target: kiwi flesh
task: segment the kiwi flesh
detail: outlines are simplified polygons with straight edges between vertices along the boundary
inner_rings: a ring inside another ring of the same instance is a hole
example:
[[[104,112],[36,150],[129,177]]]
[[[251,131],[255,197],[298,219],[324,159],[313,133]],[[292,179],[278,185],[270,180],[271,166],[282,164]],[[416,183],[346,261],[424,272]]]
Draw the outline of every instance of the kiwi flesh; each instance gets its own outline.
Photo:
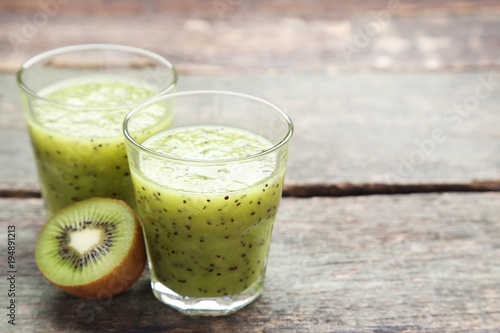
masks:
[[[53,284],[71,294],[80,297],[96,299],[111,297],[129,289],[141,276],[146,264],[146,254],[142,230],[134,211],[122,201],[108,198],[92,198],[69,205],[55,213],[47,221],[40,232],[35,251],[35,258],[36,264],[41,273]]]

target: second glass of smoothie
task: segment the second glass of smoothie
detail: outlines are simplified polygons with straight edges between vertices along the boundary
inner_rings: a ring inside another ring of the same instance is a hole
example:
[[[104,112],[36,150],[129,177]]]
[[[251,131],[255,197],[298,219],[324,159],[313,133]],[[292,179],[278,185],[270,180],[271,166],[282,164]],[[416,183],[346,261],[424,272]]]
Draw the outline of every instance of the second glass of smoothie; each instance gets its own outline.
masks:
[[[151,98],[175,91],[178,76],[173,66],[169,61],[154,53],[133,47],[104,44],[87,44],[60,48],[38,55],[24,63],[17,74],[17,78],[33,149],[36,160],[42,195],[49,215],[71,203],[91,197],[109,197],[123,200],[135,209],[135,203],[122,130],[123,119],[134,106]],[[163,121],[169,121],[165,115],[167,110],[155,110],[155,115],[161,114]],[[156,121],[153,116],[143,121]]]
[[[259,98],[236,93],[215,91],[195,91],[165,95],[142,104],[130,112],[124,123],[124,129],[139,218],[144,231],[151,274],[151,284],[154,295],[160,300],[184,313],[198,315],[220,315],[234,312],[256,299],[262,292],[273,226],[281,198],[289,144],[293,129],[291,121],[281,109]],[[146,124],[142,119],[150,117],[151,108],[171,110],[167,118],[173,120],[170,127],[158,128],[161,122]]]

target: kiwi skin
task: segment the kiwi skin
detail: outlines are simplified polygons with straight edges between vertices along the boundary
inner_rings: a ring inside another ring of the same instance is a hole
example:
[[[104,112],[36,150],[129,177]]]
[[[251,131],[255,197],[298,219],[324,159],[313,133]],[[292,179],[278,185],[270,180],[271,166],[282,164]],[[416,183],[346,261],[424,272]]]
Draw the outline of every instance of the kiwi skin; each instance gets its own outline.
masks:
[[[51,280],[39,269],[42,275],[53,284],[59,288],[72,295],[83,298],[96,299],[102,299],[111,297],[120,294],[127,290],[139,279],[143,272],[146,264],[146,253],[142,228],[134,211],[124,202],[120,200],[108,198],[91,198],[83,201],[99,199],[109,200],[121,203],[127,207],[133,215],[135,222],[135,227],[133,241],[127,253],[115,268],[111,270],[108,274],[104,275],[98,279],[87,283],[78,285],[67,285],[59,284]],[[58,214],[69,207],[79,203],[75,202],[53,214]],[[35,253],[35,263],[37,258]],[[46,223],[42,229],[47,226]]]

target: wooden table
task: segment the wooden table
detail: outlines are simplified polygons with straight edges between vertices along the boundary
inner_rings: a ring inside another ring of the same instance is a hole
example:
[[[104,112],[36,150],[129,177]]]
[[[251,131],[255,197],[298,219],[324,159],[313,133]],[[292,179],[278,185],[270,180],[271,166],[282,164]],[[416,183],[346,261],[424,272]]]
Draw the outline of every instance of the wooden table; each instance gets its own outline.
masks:
[[[109,1],[75,2],[59,1],[33,2],[27,0],[0,2],[0,202],[0,243],[6,244],[9,231],[15,230],[15,266],[9,269],[6,245],[0,253],[1,331],[38,332],[101,331],[124,332],[500,332],[500,90],[500,4],[495,1],[381,1],[265,1]],[[284,196],[275,225],[264,295],[250,306],[228,317],[191,318],[180,314],[157,301],[150,291],[148,270],[130,290],[111,299],[97,301],[74,298],[45,281],[35,266],[33,253],[37,235],[45,220],[33,160],[13,73],[26,58],[57,46],[93,42],[128,44],[156,51],[175,63],[180,73],[179,90],[206,89],[225,89],[257,95],[282,106],[292,117],[296,130],[291,149]],[[9,303],[15,301],[15,326],[8,324]],[[16,295],[7,295],[13,287]],[[7,280],[12,273],[16,281]]]

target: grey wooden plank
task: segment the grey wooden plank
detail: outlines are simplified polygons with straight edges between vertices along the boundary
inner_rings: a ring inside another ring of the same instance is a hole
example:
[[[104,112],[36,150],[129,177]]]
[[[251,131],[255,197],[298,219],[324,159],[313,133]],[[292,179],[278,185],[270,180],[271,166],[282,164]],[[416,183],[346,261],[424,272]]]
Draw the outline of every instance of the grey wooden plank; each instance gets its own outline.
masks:
[[[497,32],[500,28],[500,5],[494,1],[426,1],[422,3],[403,1],[379,1],[375,4],[365,1],[343,6],[329,1],[299,2],[278,2],[275,6],[260,1],[254,2],[227,0],[218,0],[184,6],[180,12],[168,7],[131,16],[114,8],[115,14],[104,15],[106,6],[84,5],[89,11],[72,9],[75,3],[59,6],[48,14],[35,2],[27,12],[6,9],[0,15],[0,71],[13,71],[26,59],[43,51],[62,46],[92,42],[97,43],[115,43],[137,46],[157,52],[168,58],[184,71],[206,72],[296,70],[311,71],[340,71],[365,69],[398,70],[423,70],[480,68],[498,66],[500,62]],[[389,4],[400,4],[394,11]],[[98,10],[99,15],[90,13]]]
[[[500,255],[500,193],[455,194],[434,194],[296,199],[284,198],[275,225],[264,294],[255,303],[231,316],[215,318],[188,318],[159,303],[150,293],[147,270],[130,291],[105,301],[84,300],[70,296],[49,284],[36,270],[33,254],[37,235],[44,221],[41,199],[0,199],[0,239],[6,240],[8,224],[16,227],[16,263],[17,271],[16,294],[17,310],[16,329],[23,331],[89,331],[105,328],[108,332],[155,331],[188,332],[194,331],[241,332],[493,332],[500,330],[500,267],[497,262]],[[7,279],[0,279],[1,304],[7,304]],[[6,251],[0,253],[0,270],[6,272]],[[1,331],[8,329],[5,316],[0,323]]]
[[[275,103],[285,109],[293,119],[296,131],[292,143],[286,182],[289,186],[336,185],[349,184],[359,186],[378,184],[379,188],[391,188],[396,185],[441,184],[469,184],[500,180],[500,115],[497,111],[500,100],[500,71],[479,72],[395,73],[340,73],[335,75],[295,73],[206,75],[182,74],[179,83],[179,91],[199,89],[214,89],[231,90],[259,96]],[[16,87],[11,74],[1,74],[0,79],[0,135],[1,145],[0,162],[4,167],[0,175],[0,189],[23,189],[33,190],[38,188],[34,165]],[[476,98],[477,87],[485,98]],[[466,106],[477,99],[478,105]],[[498,182],[489,187],[500,189]],[[453,111],[458,105],[464,111]],[[490,82],[488,91],[483,82]]]
[[[347,2],[340,0],[331,0],[326,2],[321,0],[313,0],[301,1],[289,0],[285,1],[281,0],[253,1],[221,0],[217,2],[208,2],[201,0],[183,0],[173,1],[151,0],[139,2],[132,0],[95,0],[85,3],[80,2],[68,4],[61,1],[62,6],[58,8],[61,13],[105,14],[111,16],[130,14],[149,14],[154,12],[184,14],[194,13],[198,14],[213,15],[219,7],[219,11],[225,9],[229,14],[238,11],[256,11],[264,13],[287,13],[305,16],[341,16],[358,14],[371,10],[380,10],[388,7],[389,2],[385,0],[355,0]],[[495,0],[420,0],[418,3],[402,2],[401,6],[405,13],[436,11],[448,13],[460,13],[487,9],[491,10],[499,6]],[[43,8],[43,4],[33,2],[29,0],[18,0],[14,2],[0,2],[0,9],[9,12],[28,14],[32,14]]]

